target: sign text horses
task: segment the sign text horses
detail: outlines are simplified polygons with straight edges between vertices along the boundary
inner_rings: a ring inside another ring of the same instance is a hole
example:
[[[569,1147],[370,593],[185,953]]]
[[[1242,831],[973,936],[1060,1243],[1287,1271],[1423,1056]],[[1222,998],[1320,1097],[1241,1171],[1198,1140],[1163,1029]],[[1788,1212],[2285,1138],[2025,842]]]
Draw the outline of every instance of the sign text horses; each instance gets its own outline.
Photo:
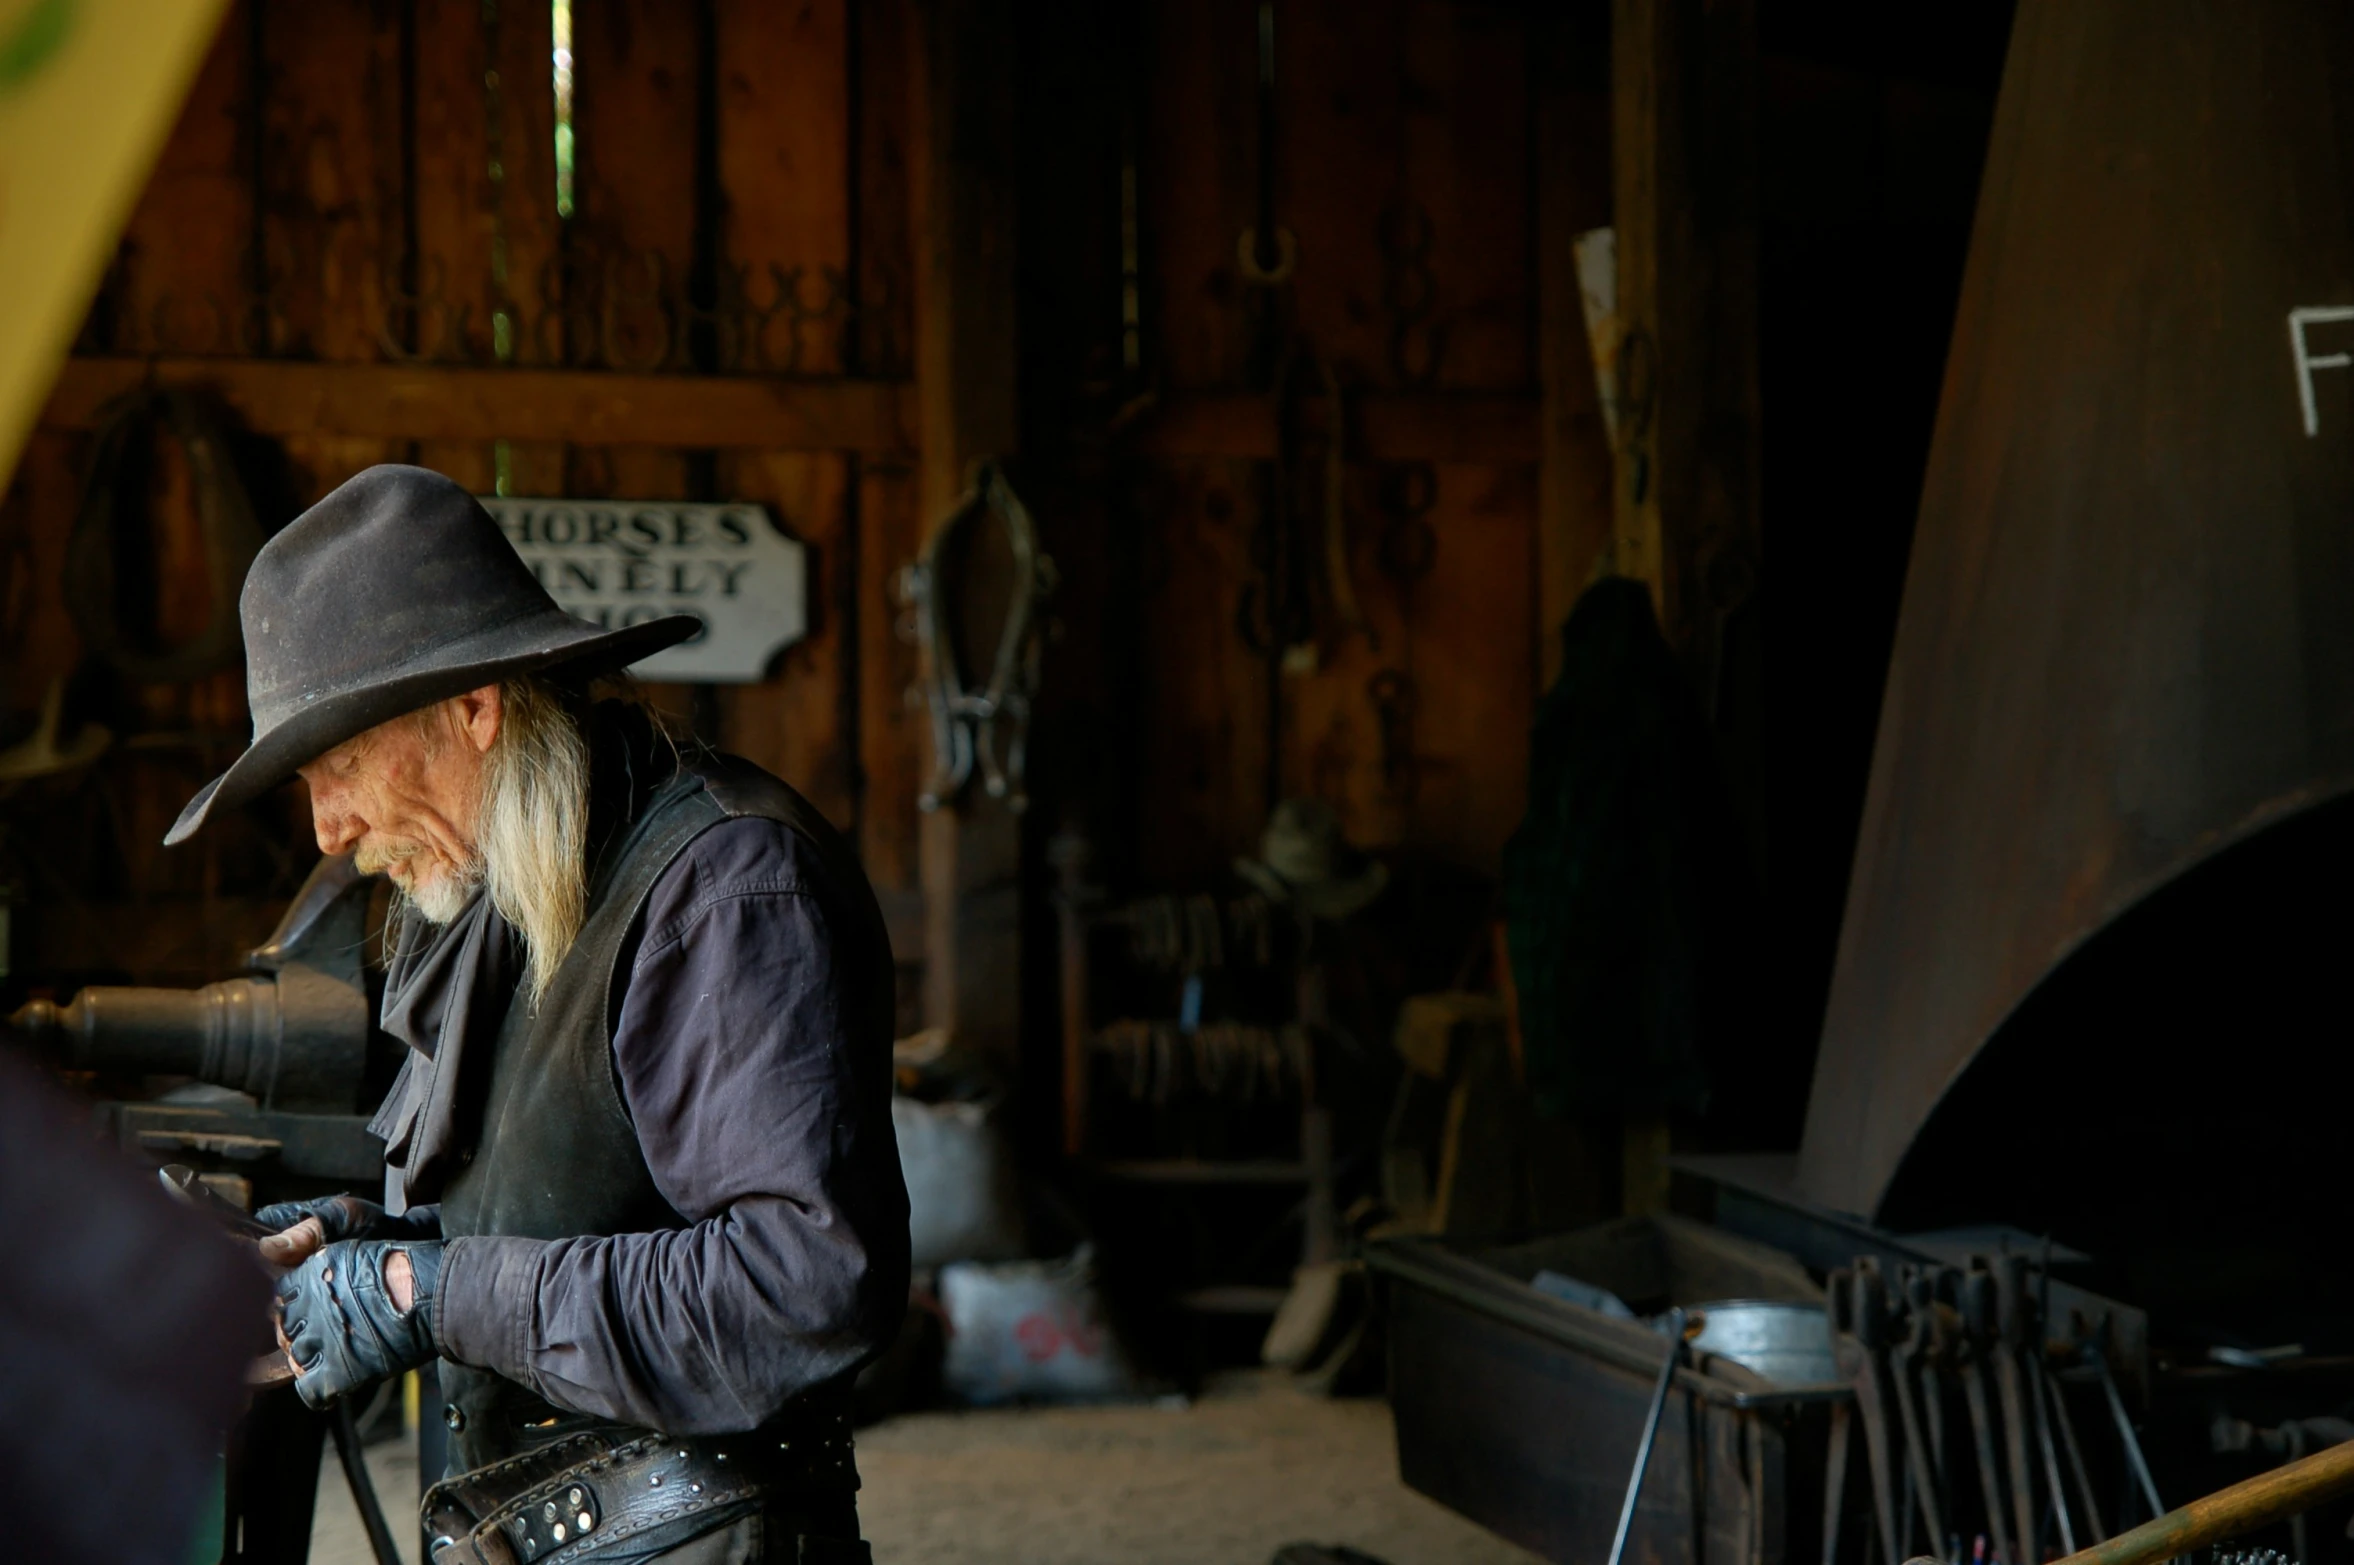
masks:
[[[806,632],[806,563],[804,546],[783,534],[762,508],[756,505],[484,497],[482,502],[546,589],[566,611],[608,627],[622,627],[677,613],[695,615],[706,627],[700,635],[637,664],[634,672],[647,679],[688,682],[748,682],[760,680],[774,654]]]

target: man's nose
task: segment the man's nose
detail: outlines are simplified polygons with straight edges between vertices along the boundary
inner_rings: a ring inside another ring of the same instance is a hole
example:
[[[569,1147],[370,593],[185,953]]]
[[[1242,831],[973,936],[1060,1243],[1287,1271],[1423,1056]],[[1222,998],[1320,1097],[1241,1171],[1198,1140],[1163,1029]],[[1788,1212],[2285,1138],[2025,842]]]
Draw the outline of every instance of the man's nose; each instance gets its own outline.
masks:
[[[339,789],[314,784],[312,788],[312,807],[316,839],[322,853],[331,855],[347,851],[356,845],[366,832],[366,822],[351,808]]]

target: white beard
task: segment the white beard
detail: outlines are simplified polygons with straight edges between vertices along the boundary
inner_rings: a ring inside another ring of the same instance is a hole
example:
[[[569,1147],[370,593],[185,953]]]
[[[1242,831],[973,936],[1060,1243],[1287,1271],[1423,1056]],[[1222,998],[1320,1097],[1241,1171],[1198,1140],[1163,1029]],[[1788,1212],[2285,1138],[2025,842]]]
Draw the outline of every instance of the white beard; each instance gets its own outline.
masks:
[[[404,900],[429,922],[437,926],[445,926],[454,921],[468,906],[485,878],[483,862],[478,854],[454,869],[439,869],[425,876],[410,875],[405,884],[399,880],[395,882]]]

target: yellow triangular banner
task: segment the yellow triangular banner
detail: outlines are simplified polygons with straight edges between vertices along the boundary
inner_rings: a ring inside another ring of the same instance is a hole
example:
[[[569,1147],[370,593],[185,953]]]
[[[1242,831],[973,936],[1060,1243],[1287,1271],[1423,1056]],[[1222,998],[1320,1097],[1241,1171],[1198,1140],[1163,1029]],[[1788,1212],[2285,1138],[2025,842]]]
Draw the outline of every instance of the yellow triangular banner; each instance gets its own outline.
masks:
[[[226,0],[0,0],[0,487],[4,487],[129,216],[220,22]]]

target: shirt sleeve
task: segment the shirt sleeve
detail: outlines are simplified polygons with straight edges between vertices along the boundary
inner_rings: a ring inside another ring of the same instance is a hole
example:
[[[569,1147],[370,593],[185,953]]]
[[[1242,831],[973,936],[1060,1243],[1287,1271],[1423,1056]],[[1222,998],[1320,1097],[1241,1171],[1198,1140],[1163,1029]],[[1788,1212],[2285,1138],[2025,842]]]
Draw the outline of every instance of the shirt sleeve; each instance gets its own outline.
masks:
[[[736,820],[706,831],[655,884],[619,1001],[612,1050],[617,1083],[656,1186],[689,1226],[669,1231],[555,1241],[483,1236],[453,1241],[443,1273],[439,1328],[450,1356],[518,1380],[558,1406],[678,1434],[736,1432],[759,1426],[799,1393],[848,1372],[887,1343],[906,1305],[906,1199],[889,1114],[888,1039],[862,1039],[856,1017],[865,977],[821,898],[810,851],[790,829],[768,820]]]

